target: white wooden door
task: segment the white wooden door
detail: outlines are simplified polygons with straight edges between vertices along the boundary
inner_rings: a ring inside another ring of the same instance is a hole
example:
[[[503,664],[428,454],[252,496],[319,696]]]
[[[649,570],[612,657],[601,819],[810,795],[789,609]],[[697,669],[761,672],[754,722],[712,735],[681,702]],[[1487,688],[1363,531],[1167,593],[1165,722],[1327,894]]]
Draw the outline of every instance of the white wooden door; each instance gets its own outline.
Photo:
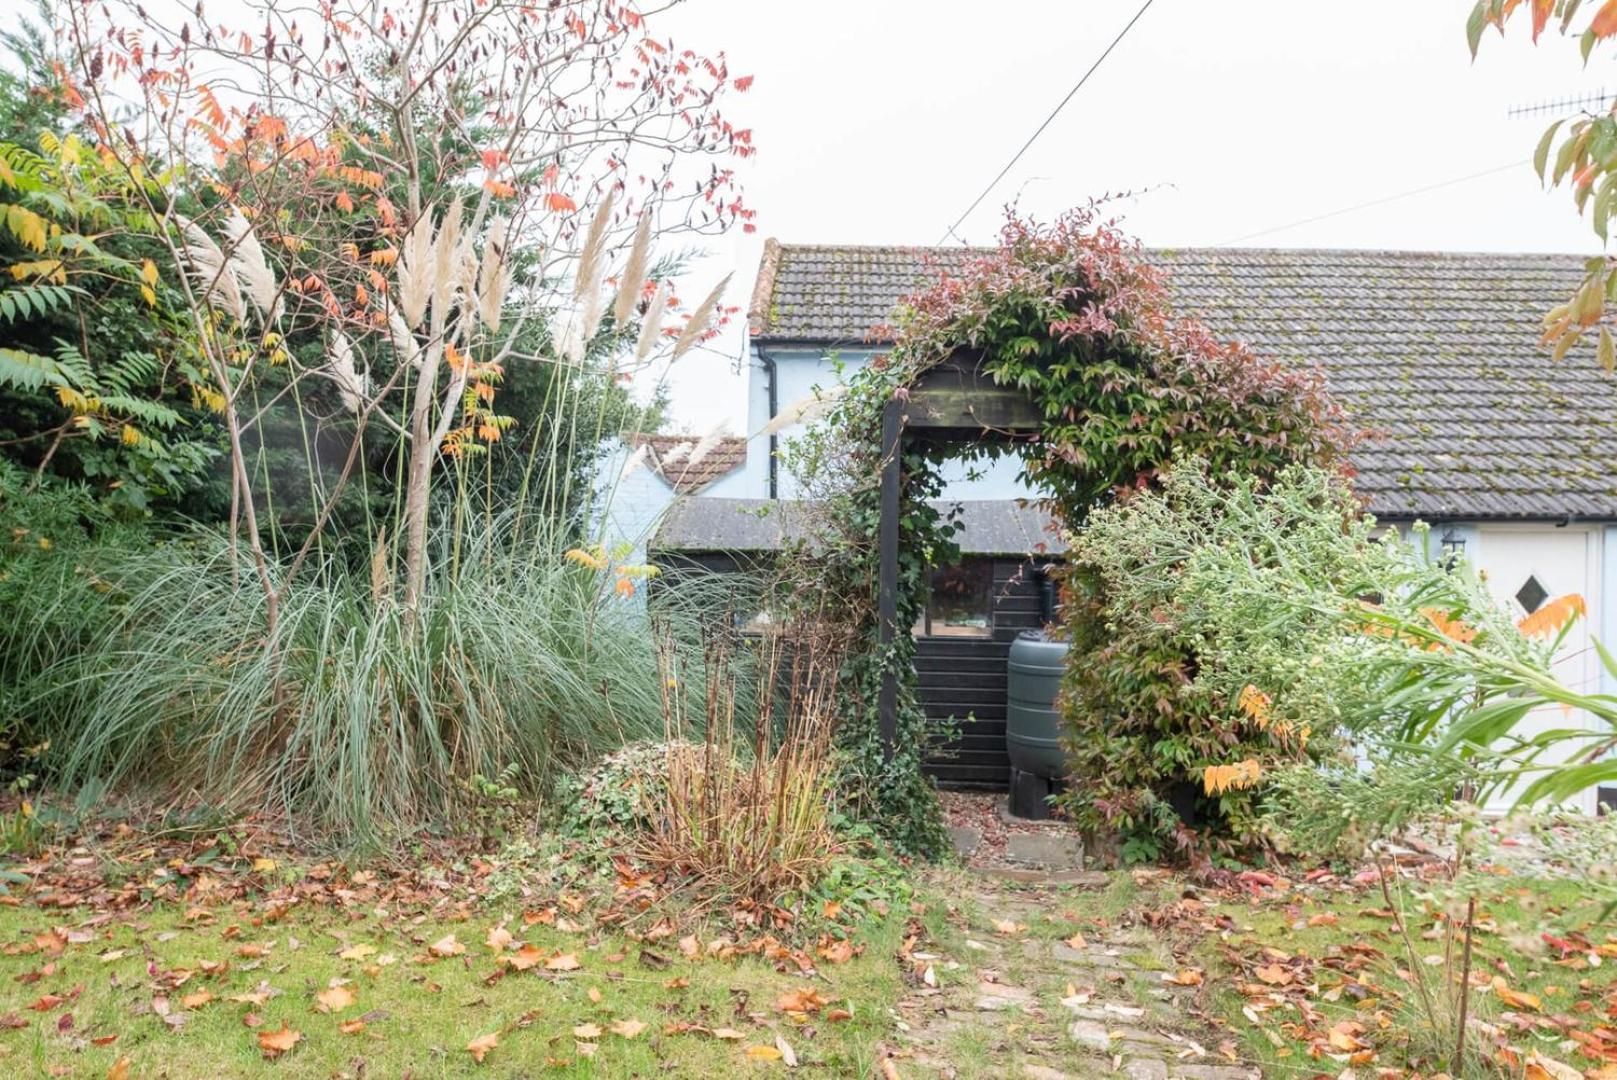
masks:
[[[1600,667],[1590,643],[1590,628],[1602,599],[1598,596],[1601,534],[1590,527],[1537,525],[1485,525],[1478,528],[1475,561],[1495,599],[1518,620],[1551,600],[1573,592],[1583,596],[1588,606],[1588,617],[1580,618],[1568,636],[1555,662],[1555,673],[1567,685],[1583,691],[1598,692]],[[1518,732],[1527,736],[1551,729],[1591,727],[1590,719],[1581,712],[1569,713],[1557,706],[1533,711],[1518,726]],[[1594,813],[1598,793],[1591,787],[1574,800],[1578,810]],[[1511,792],[1502,792],[1489,803],[1489,810],[1506,811],[1515,798]],[[1565,760],[1572,748],[1556,757],[1546,754],[1540,763]]]

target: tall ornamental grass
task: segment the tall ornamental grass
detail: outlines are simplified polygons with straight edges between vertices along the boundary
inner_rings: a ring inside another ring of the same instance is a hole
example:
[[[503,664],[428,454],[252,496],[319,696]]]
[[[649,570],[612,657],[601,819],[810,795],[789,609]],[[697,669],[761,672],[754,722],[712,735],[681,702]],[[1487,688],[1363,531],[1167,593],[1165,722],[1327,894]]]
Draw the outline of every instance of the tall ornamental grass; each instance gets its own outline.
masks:
[[[130,784],[243,811],[285,813],[294,829],[347,841],[382,841],[433,821],[450,822],[476,776],[494,777],[511,766],[529,790],[539,790],[557,770],[615,745],[662,731],[663,693],[658,654],[639,598],[624,596],[611,572],[566,559],[544,535],[509,545],[507,522],[461,534],[458,574],[433,574],[413,616],[379,580],[336,564],[322,566],[292,591],[268,641],[261,592],[232,585],[225,540],[211,532],[155,547],[121,549],[117,573],[97,578],[103,601],[92,624],[74,628],[74,648],[52,650],[45,641],[17,643],[49,661],[12,689],[11,699],[32,732],[50,741],[41,762],[68,787],[93,780]],[[694,634],[696,591],[682,590],[657,605],[657,616],[676,642]]]

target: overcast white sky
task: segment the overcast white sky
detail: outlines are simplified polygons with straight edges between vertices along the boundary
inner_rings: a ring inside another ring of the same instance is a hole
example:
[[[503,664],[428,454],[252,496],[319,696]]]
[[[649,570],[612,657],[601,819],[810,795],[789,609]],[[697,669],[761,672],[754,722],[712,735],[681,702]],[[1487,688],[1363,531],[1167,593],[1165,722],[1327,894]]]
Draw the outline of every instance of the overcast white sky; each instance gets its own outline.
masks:
[[[1535,49],[1528,44],[1524,19],[1505,41],[1490,33],[1474,66],[1463,37],[1471,0],[1363,0],[1351,5],[1321,0],[1156,0],[1120,46],[959,232],[971,243],[990,242],[1008,200],[1043,218],[1103,192],[1143,192],[1117,206],[1130,230],[1151,246],[1251,246],[1594,252],[1599,243],[1563,192],[1543,194],[1527,160],[1552,114],[1510,119],[1510,108],[1601,88],[1613,74],[1599,59],[1584,73],[1574,41],[1548,37]],[[735,269],[729,300],[746,305],[764,236],[788,242],[934,244],[1138,9],[1142,0],[827,0],[790,4],[761,0],[688,0],[653,21],[653,29],[701,51],[724,49],[734,73],[757,76],[749,93],[733,100],[731,118],[754,129],[759,153],[742,167],[759,232],[717,243],[701,273],[704,282]],[[731,370],[742,343],[736,333],[709,354],[688,354],[671,375],[674,428],[699,432],[723,421],[744,433],[743,380]],[[1505,171],[1308,224],[1303,219],[1517,163]]]

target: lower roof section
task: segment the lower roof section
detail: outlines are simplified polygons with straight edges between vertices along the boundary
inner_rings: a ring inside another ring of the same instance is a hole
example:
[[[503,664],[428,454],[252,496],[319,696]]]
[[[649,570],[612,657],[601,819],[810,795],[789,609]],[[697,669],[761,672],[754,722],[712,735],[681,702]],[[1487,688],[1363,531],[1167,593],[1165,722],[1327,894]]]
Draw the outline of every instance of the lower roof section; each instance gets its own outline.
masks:
[[[705,497],[678,500],[670,507],[650,544],[651,550],[661,552],[767,552],[812,536],[815,505],[806,501]],[[962,530],[954,537],[964,555],[1058,555],[1066,551],[1066,544],[1052,527],[1048,514],[1021,500],[948,500],[934,503],[943,512],[957,511]]]

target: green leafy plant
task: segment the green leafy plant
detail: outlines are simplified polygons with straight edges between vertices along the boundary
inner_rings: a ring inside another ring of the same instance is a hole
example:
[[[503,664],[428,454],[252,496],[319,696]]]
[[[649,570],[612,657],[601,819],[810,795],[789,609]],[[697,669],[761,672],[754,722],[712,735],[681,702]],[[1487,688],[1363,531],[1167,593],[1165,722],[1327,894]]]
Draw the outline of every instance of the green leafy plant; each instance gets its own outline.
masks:
[[[175,507],[200,486],[217,451],[210,415],[197,396],[203,384],[194,337],[180,313],[177,292],[160,278],[157,261],[162,227],[141,201],[130,179],[77,136],[39,131],[33,147],[0,141],[0,201],[0,241],[0,267],[8,281],[0,289],[0,400],[5,406],[6,453],[43,476],[66,477],[94,483],[105,499],[127,511],[146,513],[157,499]]]

